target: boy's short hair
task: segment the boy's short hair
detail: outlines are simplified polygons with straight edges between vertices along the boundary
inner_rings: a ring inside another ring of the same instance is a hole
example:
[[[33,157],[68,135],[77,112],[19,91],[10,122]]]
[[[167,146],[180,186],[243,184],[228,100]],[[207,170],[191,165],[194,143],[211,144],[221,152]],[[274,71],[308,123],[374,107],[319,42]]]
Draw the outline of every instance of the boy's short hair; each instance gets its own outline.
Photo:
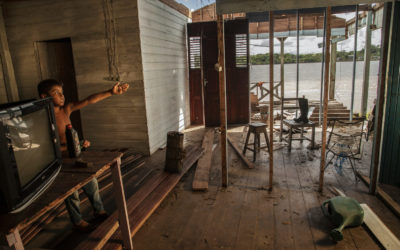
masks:
[[[63,83],[60,81],[53,79],[48,79],[40,81],[37,87],[39,96],[42,94],[44,94],[48,95],[48,94],[50,90],[53,86],[58,86],[63,87]]]

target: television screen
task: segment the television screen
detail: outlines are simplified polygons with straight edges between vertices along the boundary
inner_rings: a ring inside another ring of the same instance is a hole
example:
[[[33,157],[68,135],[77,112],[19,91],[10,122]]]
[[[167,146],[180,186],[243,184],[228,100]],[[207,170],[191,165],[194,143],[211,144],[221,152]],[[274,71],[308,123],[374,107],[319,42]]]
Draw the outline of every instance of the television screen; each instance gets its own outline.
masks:
[[[50,124],[48,114],[46,109],[40,109],[38,111],[21,116],[15,117],[5,122],[8,128],[9,136],[14,153],[21,188],[23,188],[36,177],[53,162],[57,159],[57,156],[54,147],[54,143],[52,142],[51,129],[54,125]]]

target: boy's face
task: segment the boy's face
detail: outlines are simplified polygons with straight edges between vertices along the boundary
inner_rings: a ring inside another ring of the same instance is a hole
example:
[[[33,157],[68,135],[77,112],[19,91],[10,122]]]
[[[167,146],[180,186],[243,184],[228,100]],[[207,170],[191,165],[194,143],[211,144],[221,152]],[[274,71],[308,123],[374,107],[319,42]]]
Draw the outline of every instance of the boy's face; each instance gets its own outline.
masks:
[[[53,99],[53,103],[54,105],[59,107],[64,106],[65,99],[63,94],[63,90],[61,86],[58,86],[56,85],[52,87],[48,93]]]

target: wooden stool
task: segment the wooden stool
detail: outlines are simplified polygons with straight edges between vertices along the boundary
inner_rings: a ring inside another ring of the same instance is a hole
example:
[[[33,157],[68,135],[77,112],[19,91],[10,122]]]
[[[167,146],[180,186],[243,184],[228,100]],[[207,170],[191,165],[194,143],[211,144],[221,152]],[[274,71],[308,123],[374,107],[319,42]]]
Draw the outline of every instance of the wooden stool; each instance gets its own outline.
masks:
[[[269,151],[269,141],[266,129],[267,125],[265,123],[261,123],[257,122],[258,123],[250,123],[249,125],[249,129],[247,134],[246,141],[244,146],[243,155],[245,155],[247,149],[253,152],[253,162],[255,162],[256,158],[256,153],[261,151],[259,150],[267,147]],[[266,146],[261,147],[260,138],[260,133],[264,133],[265,138],[266,142]],[[248,144],[249,139],[252,132],[254,135],[254,143],[252,144]],[[254,145],[253,149],[250,148],[249,145]]]

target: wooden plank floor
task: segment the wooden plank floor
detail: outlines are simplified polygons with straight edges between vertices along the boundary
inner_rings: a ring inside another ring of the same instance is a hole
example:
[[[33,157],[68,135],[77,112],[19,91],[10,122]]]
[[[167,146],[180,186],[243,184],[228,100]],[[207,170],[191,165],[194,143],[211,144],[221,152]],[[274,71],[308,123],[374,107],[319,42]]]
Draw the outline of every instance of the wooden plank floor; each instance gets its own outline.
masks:
[[[274,178],[274,190],[270,192],[266,190],[268,178],[268,156],[264,150],[257,159],[255,169],[248,169],[230,148],[229,153],[229,188],[220,188],[219,147],[214,150],[209,189],[207,193],[192,192],[190,186],[194,171],[189,172],[162,205],[135,236],[133,240],[135,249],[215,249],[219,248],[238,249],[380,249],[379,245],[365,228],[361,227],[345,230],[343,242],[335,243],[329,238],[328,233],[333,227],[329,220],[322,215],[320,204],[334,195],[326,188],[322,194],[318,193],[319,150],[307,151],[308,141],[302,144],[295,142],[291,154],[284,148],[274,152],[275,173]],[[325,187],[332,185],[344,190],[347,195],[367,204],[376,212],[397,237],[400,237],[400,221],[376,197],[368,195],[366,186],[362,182],[355,183],[351,170],[345,164],[343,177],[339,175],[331,165],[325,174]],[[241,141],[241,133],[231,133],[237,140]],[[364,158],[358,166],[363,164]]]
[[[323,216],[320,206],[322,202],[334,196],[326,187],[322,195],[318,190],[320,150],[309,151],[306,147],[309,142],[293,142],[291,154],[287,152],[287,147],[274,151],[274,191],[267,191],[268,179],[268,154],[264,149],[257,157],[254,169],[249,169],[238,157],[231,147],[229,150],[229,188],[221,188],[220,153],[219,145],[214,149],[210,174],[209,188],[207,192],[192,192],[192,186],[194,167],[186,174],[132,239],[135,249],[214,249],[220,248],[237,249],[380,249],[381,247],[365,228],[361,227],[344,230],[344,240],[338,243],[333,242],[328,235],[333,226],[329,220]],[[367,187],[361,182],[355,182],[351,168],[346,164],[343,171],[344,175],[340,176],[331,164],[325,172],[325,187],[334,186],[344,191],[346,195],[355,198],[361,203],[367,203],[396,236],[400,239],[400,221],[377,197],[369,195]],[[185,144],[201,145],[205,128],[198,128],[185,133]],[[69,249],[76,245],[73,241],[80,239],[72,234],[57,244],[46,244],[52,248]],[[366,145],[364,158],[357,163],[357,168],[364,173],[368,173],[371,147]],[[126,196],[132,195],[138,187],[138,177],[134,175],[125,181]],[[147,160],[154,169],[163,168],[164,155],[157,152]],[[243,148],[243,126],[229,130],[229,135],[237,141],[239,146]],[[106,206],[114,210],[112,196],[106,193],[102,195]],[[57,228],[57,234],[67,233],[71,226],[65,217],[64,229]],[[218,133],[214,139],[214,144],[220,145]],[[90,206],[83,209],[87,215],[91,211]],[[32,246],[41,247],[37,239]],[[69,247],[64,246],[68,240]],[[317,136],[321,133],[317,131]],[[248,157],[252,156],[249,152]]]

